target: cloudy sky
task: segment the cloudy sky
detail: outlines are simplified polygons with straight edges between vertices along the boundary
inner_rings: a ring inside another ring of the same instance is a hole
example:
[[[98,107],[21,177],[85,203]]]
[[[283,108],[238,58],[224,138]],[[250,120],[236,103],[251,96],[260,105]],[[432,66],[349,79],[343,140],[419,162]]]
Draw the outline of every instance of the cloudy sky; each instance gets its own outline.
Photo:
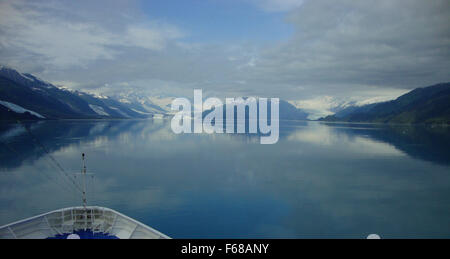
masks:
[[[379,0],[375,1],[351,0],[152,0],[148,1],[90,0],[32,0],[0,0],[0,63],[38,76],[49,81],[72,88],[108,93],[138,91],[143,94],[180,96],[193,95],[193,88],[202,88],[206,94],[219,97],[250,96],[277,97],[289,100],[323,101],[332,98],[350,98],[361,100],[372,98],[393,98],[413,88],[450,81],[450,0]]]

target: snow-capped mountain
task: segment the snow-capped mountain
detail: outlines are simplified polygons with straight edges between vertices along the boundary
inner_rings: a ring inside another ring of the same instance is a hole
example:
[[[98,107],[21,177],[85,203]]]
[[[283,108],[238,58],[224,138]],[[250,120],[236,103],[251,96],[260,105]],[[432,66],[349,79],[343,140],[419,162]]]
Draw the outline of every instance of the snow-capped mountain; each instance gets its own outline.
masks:
[[[0,76],[7,78],[15,82],[29,87],[50,88],[55,88],[55,86],[36,77],[32,75],[27,73],[23,73],[19,72],[15,69],[4,66],[0,66]]]
[[[172,101],[178,97],[168,96],[146,96],[145,94],[130,90],[113,96],[118,100],[129,105],[139,105],[149,112],[157,114],[168,115],[172,115],[176,113],[176,111],[172,111],[171,108]],[[279,110],[280,108],[280,119],[291,120],[306,120],[308,115],[304,110],[297,108],[288,102],[280,99]],[[205,113],[210,111],[204,110]]]
[[[141,93],[137,91],[127,91],[111,96],[122,103],[126,104],[141,112],[156,114],[167,114],[171,113],[171,103],[176,97],[151,96],[147,96],[145,93]]]
[[[0,70],[0,119],[73,119],[119,118],[145,118],[153,116],[154,113],[148,111],[140,105],[132,105],[121,102],[107,96],[100,96],[80,91],[71,90],[55,86],[30,74],[23,74],[14,69],[2,66]]]
[[[355,101],[344,100],[340,100],[330,96],[323,96],[310,99],[306,100],[302,100],[288,101],[298,109],[302,109],[309,114],[308,119],[314,120],[326,116],[334,114],[348,107],[356,105]]]
[[[359,100],[354,99],[352,98],[342,99],[330,96],[322,96],[311,99],[306,100],[302,100],[288,101],[297,108],[302,109],[309,114],[308,119],[316,120],[317,119],[336,114],[342,111],[347,110],[353,107],[357,108],[363,106],[375,103],[383,102],[391,99],[390,98],[382,97],[375,97]]]
[[[441,83],[422,88],[417,88],[395,99],[390,101],[370,103],[356,107],[350,107],[337,113],[332,116],[328,116],[322,119],[326,121],[366,122],[385,123],[414,123],[437,124],[446,124],[450,123],[450,83]]]
[[[177,97],[169,96],[150,96],[144,92],[133,89],[126,90],[108,95],[104,93],[91,93],[69,89],[63,86],[57,86],[29,74],[21,73],[14,69],[6,67],[0,67],[0,102],[0,119],[14,119],[18,118],[27,119],[61,119],[136,118],[163,117],[174,113],[171,109],[171,103]],[[280,99],[280,119],[315,119],[336,113],[351,106],[357,105],[357,102],[338,100],[332,97],[327,96],[309,100],[293,101],[286,102]]]

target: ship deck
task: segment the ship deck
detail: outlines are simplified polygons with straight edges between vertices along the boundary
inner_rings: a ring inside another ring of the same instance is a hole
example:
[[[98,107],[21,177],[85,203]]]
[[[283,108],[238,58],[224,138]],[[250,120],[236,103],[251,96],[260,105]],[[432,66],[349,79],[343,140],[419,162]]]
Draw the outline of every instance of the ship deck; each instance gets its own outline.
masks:
[[[62,209],[50,212],[0,227],[0,239],[50,239],[77,238],[106,239],[170,239],[166,235],[131,218],[111,209],[100,207],[93,206],[89,207],[74,207]]]

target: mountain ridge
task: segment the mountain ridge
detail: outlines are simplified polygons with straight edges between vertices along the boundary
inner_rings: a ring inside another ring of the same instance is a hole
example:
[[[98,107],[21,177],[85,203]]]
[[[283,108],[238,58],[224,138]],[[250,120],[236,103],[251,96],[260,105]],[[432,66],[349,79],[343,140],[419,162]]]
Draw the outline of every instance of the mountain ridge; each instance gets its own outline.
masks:
[[[320,119],[322,121],[362,122],[389,123],[427,123],[425,124],[435,123],[450,124],[450,83],[440,83],[427,87],[417,88],[391,101],[384,102],[366,105],[359,107],[351,107],[330,116]]]
[[[104,119],[145,118],[152,117],[155,113],[146,111],[146,108],[136,105],[131,107],[112,98],[107,97],[101,98],[85,92],[57,87],[30,74],[23,74],[14,69],[3,66],[0,67],[0,100],[11,104],[8,107],[4,105],[0,105],[0,120],[28,119],[42,119],[32,113],[42,114],[47,119]],[[14,107],[19,109],[10,109]]]
[[[21,73],[14,69],[3,66],[0,66],[0,100],[9,104],[5,106],[0,103],[0,120],[12,120],[19,119],[28,120],[51,119],[125,119],[136,118],[140,119],[147,118],[173,115],[173,111],[170,110],[170,103],[175,98],[171,97],[159,98],[124,92],[116,95],[112,97],[108,96],[98,96],[78,90],[72,90],[62,87],[58,87],[52,84],[27,73]],[[287,101],[280,100],[280,119],[303,120],[307,120],[308,114],[302,110],[298,109]],[[15,106],[15,110],[10,108]]]

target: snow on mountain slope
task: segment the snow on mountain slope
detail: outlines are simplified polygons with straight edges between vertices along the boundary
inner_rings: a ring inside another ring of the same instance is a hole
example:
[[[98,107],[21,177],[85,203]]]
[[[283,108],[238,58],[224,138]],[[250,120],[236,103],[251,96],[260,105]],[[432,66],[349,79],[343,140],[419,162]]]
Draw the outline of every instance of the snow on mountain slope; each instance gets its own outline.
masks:
[[[148,98],[153,104],[158,106],[163,109],[167,111],[170,111],[170,107],[172,103],[172,101],[176,98],[172,97],[148,97]]]
[[[110,106],[109,108],[114,110],[122,116],[126,118],[130,118],[130,116],[118,108],[116,107]]]
[[[380,96],[368,98],[357,98],[359,99],[352,98],[342,99],[330,96],[321,96],[311,99],[306,100],[302,100],[288,101],[297,108],[305,110],[309,114],[308,119],[313,119],[313,120],[325,117],[331,115],[333,115],[347,108],[352,107],[359,107],[370,104],[375,103],[382,102],[394,99],[396,95],[389,95],[385,96]]]
[[[8,102],[4,101],[0,101],[0,105],[2,105],[14,112],[19,113],[23,113],[27,112],[39,118],[44,119],[45,119],[45,117],[36,112],[26,109],[18,105]]]
[[[140,111],[132,108],[131,111],[132,109],[135,113],[136,112],[140,114],[147,115],[151,115],[152,113]]]
[[[309,114],[308,119],[316,119],[327,116],[333,114],[339,110],[346,108],[346,107],[354,105],[354,102],[348,101],[338,100],[330,96],[322,96],[311,99],[305,100],[288,101],[297,108],[305,110]]]
[[[111,116],[106,112],[104,111],[103,107],[91,104],[89,104],[89,106],[93,111],[99,115],[106,116]]]
[[[55,86],[50,83],[41,80],[33,75],[19,72],[13,69],[2,66],[0,69],[0,92],[3,97],[2,100],[19,106],[26,107],[39,112],[45,117],[51,119],[84,118],[102,118],[99,116],[107,116],[113,118],[143,118],[150,117],[153,113],[147,110],[138,103],[134,103],[120,102],[115,99],[100,93],[90,93],[77,90],[73,90],[63,85]],[[164,113],[164,111],[160,111],[159,107],[154,107],[160,113]],[[4,110],[3,105],[0,109]]]
[[[161,113],[165,114],[170,112],[170,108],[171,104],[175,97],[170,97],[154,96],[148,95],[145,92],[139,91],[128,90],[114,95],[113,93],[112,97],[122,103],[128,105],[134,109],[141,112],[155,114]]]

